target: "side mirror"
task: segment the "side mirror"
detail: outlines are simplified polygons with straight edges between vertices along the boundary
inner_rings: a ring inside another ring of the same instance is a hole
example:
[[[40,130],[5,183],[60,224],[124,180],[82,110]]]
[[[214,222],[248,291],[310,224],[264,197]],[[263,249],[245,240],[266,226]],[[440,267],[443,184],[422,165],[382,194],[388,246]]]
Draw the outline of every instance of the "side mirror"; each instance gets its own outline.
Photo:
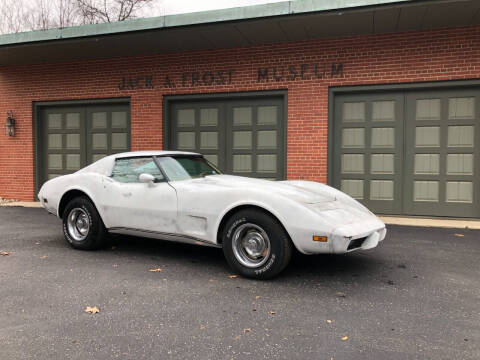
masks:
[[[139,181],[143,183],[153,183],[155,181],[155,177],[152,175],[147,173],[143,173],[139,175]]]

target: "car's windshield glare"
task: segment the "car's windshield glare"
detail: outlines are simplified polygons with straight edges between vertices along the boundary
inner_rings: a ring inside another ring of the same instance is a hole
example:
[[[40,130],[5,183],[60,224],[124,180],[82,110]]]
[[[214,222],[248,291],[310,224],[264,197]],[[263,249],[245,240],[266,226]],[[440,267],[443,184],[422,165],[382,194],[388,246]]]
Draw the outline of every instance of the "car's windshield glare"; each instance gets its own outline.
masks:
[[[170,181],[176,181],[204,177],[208,175],[216,175],[220,174],[219,170],[202,157],[169,157],[163,156],[157,158],[164,172]]]

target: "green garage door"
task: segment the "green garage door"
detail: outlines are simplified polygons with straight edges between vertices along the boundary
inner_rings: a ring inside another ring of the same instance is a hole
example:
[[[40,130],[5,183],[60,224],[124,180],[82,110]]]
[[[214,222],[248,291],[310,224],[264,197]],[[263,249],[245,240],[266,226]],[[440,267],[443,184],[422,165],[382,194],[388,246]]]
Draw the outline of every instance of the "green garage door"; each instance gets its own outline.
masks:
[[[355,197],[376,213],[392,214],[446,216],[457,217],[480,217],[480,178],[474,174],[480,169],[480,89],[458,90],[419,91],[337,96],[335,100],[335,122],[333,131],[334,153],[333,176],[334,186]]]
[[[171,148],[180,150],[197,152],[202,154],[226,173],[245,176],[269,179],[284,179],[285,163],[284,147],[285,125],[282,100],[277,98],[258,99],[208,101],[194,102],[176,102],[172,104],[170,123],[170,136],[169,143]]]
[[[40,153],[38,159],[37,169],[39,176],[39,186],[49,179],[74,172],[87,165],[109,154],[130,150],[130,114],[129,105],[120,105],[85,106],[65,107],[46,107],[41,110],[39,118],[39,145]]]

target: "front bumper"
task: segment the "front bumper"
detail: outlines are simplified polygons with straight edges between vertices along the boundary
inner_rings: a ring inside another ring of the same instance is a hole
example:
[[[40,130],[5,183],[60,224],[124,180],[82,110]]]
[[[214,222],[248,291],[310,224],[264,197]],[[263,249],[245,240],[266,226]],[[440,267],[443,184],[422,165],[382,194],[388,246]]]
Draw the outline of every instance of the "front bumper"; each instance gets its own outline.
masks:
[[[377,246],[379,242],[385,238],[386,234],[386,230],[385,226],[377,229],[365,231],[366,232],[352,234],[351,229],[347,229],[341,228],[337,229],[332,235],[331,239],[332,253],[342,253],[349,252],[357,250],[366,250],[371,249]]]
[[[327,233],[321,231],[321,229],[315,230],[302,228],[302,229],[297,228],[292,238],[298,250],[305,254],[334,253],[344,253],[357,250],[366,250],[376,247],[380,241],[384,239],[387,231],[383,222],[379,220],[376,216],[372,215],[371,217],[365,218],[360,221],[337,226]],[[327,242],[313,242],[313,235],[323,235],[327,236]]]

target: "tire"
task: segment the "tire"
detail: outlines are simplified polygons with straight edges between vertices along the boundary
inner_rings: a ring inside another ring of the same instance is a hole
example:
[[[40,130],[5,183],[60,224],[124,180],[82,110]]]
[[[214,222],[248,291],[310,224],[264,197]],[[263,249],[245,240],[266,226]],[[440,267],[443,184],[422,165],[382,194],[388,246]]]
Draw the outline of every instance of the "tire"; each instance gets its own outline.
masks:
[[[253,209],[236,212],[227,222],[222,235],[223,247],[223,251],[226,259],[231,268],[243,276],[256,279],[269,279],[274,277],[280,273],[288,264],[290,260],[292,252],[292,244],[288,235],[281,224],[273,217],[259,210]]]
[[[77,197],[70,201],[65,208],[62,218],[64,236],[66,240],[73,248],[81,250],[94,250],[105,246],[106,230],[102,220],[95,207],[89,199],[85,197]]]

